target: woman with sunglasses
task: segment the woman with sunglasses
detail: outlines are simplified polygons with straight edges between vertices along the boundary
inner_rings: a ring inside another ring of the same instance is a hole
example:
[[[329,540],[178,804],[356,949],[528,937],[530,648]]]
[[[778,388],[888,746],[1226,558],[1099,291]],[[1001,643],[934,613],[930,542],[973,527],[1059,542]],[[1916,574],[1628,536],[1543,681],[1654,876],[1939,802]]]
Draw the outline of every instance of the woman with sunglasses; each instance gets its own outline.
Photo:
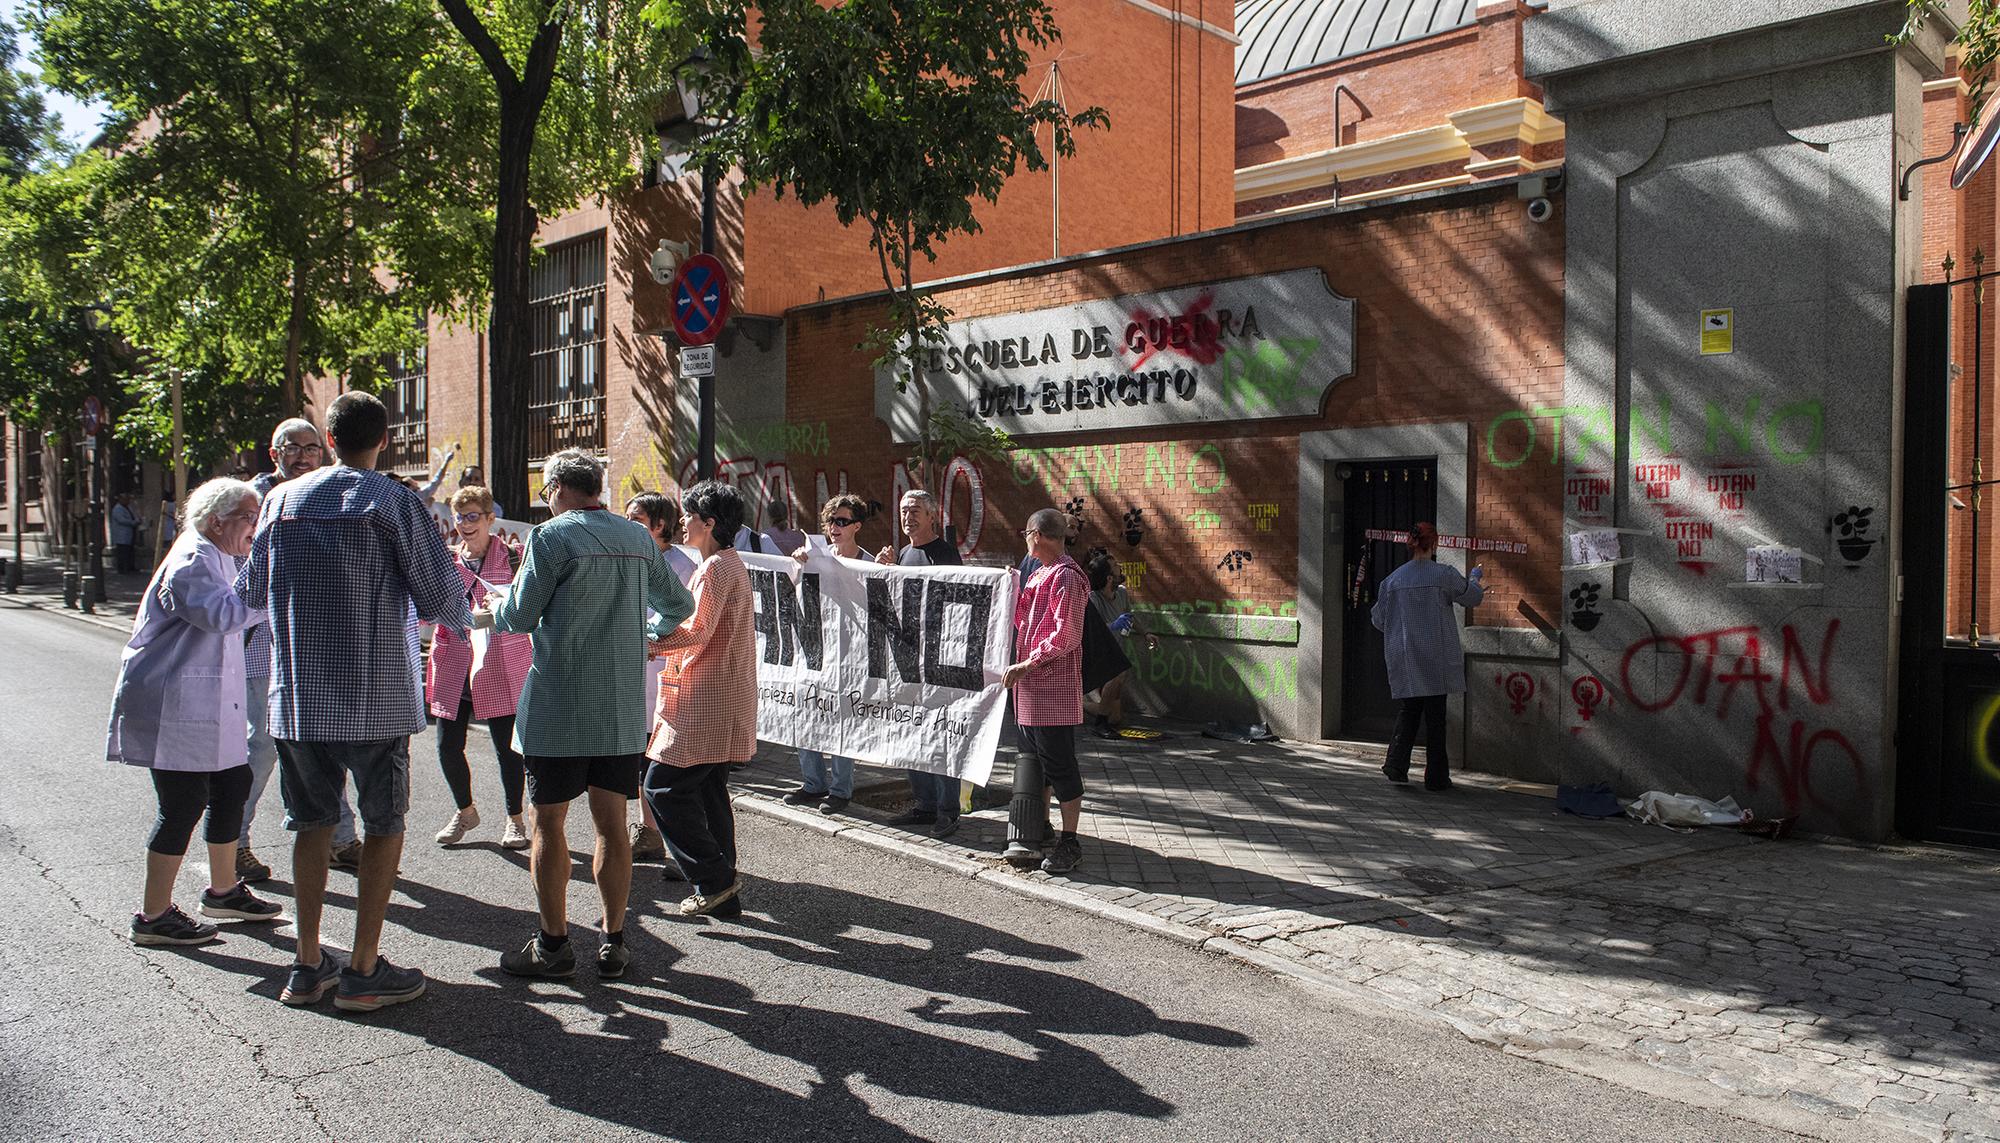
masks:
[[[438,758],[458,810],[434,836],[440,846],[459,844],[479,822],[465,746],[471,721],[485,720],[499,763],[508,818],[500,844],[506,849],[527,849],[529,839],[522,816],[526,765],[512,745],[514,714],[533,658],[530,636],[496,631],[481,634],[489,641],[484,655],[475,664],[472,644],[441,626],[436,631],[428,666],[426,700],[438,726]],[[488,585],[500,587],[511,583],[520,557],[505,541],[494,538],[495,507],[489,489],[466,485],[455,492],[451,501],[456,540],[451,549],[469,599],[477,606],[486,599]]]
[[[803,783],[800,788],[784,796],[785,804],[800,806],[817,803],[819,812],[828,815],[836,814],[848,805],[852,797],[855,763],[853,759],[824,753],[810,748],[801,748],[798,754]],[[844,492],[827,500],[820,511],[821,529],[835,555],[845,559],[866,561],[871,558],[858,544],[860,528],[868,513],[867,504],[858,496]],[[792,554],[802,564],[808,559],[809,547],[801,546]]]

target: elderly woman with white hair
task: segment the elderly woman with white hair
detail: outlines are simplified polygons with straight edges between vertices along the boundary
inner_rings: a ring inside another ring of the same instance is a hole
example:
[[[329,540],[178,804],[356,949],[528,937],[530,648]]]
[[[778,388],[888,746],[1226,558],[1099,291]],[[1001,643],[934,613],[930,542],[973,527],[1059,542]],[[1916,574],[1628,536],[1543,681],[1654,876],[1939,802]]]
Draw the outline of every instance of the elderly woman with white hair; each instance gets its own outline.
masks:
[[[149,584],[123,656],[110,721],[106,756],[111,760],[150,769],[159,812],[149,843],[143,903],[131,922],[131,941],[144,945],[194,945],[216,939],[216,926],[191,919],[172,901],[174,885],[195,826],[205,812],[210,879],[198,906],[205,916],[255,921],[275,920],[281,907],[256,897],[236,875],[236,847],[251,777],[248,765],[243,632],[266,615],[249,607],[235,592],[236,558],[248,556],[259,513],[259,494],[247,482],[219,478],[202,485],[187,498],[183,529]]]

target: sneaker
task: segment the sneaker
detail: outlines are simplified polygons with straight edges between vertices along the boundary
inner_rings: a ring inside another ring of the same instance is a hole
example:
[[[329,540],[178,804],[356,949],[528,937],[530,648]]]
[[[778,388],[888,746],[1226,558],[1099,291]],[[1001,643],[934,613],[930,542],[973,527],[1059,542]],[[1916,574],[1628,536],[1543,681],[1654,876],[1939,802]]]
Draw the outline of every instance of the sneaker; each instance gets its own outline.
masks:
[[[358,838],[347,843],[333,845],[330,856],[330,867],[337,870],[358,871],[362,854],[362,842]]]
[[[375,971],[363,977],[350,966],[341,969],[334,1003],[337,1008],[350,1011],[372,1011],[386,1006],[412,1001],[423,995],[427,983],[422,971],[411,968],[397,968],[378,955]]]
[[[188,916],[176,905],[171,904],[160,916],[150,921],[144,919],[143,915],[134,913],[129,936],[133,944],[144,946],[188,946],[208,943],[218,938],[217,926],[196,921]]]
[[[247,884],[256,884],[269,879],[272,875],[272,869],[257,858],[249,846],[238,846],[236,857],[235,868],[239,880]]]
[[[630,828],[630,843],[633,860],[665,860],[666,850],[663,837],[658,829],[636,822]]]
[[[518,817],[510,817],[503,828],[503,833],[500,843],[503,849],[520,850],[528,848],[530,840],[522,820]]]
[[[1452,790],[1455,785],[1448,779],[1434,781],[1427,778],[1423,786],[1427,791],[1442,792]]]
[[[1042,871],[1054,875],[1066,874],[1077,866],[1081,858],[1081,849],[1079,840],[1074,837],[1059,837],[1041,864]]]
[[[453,816],[436,834],[434,840],[440,845],[455,845],[462,841],[470,830],[476,827],[480,821],[476,808],[470,806],[456,812]]]
[[[1400,784],[1408,783],[1408,771],[1406,767],[1400,769],[1395,767],[1390,763],[1385,762],[1380,769],[1382,774],[1392,782]]]
[[[740,880],[726,888],[710,895],[696,894],[691,895],[680,902],[678,911],[681,916],[688,917],[703,915],[739,915],[742,907],[737,899],[740,889]],[[727,909],[732,903],[735,908]]]
[[[956,833],[960,828],[961,820],[957,814],[947,818],[941,817],[937,819],[930,831],[930,835],[937,840],[949,837]]]
[[[614,980],[623,976],[630,962],[630,956],[624,944],[606,943],[600,946],[597,956],[597,965],[599,976]]]
[[[566,942],[558,949],[551,951],[544,949],[539,936],[535,936],[520,951],[503,954],[500,960],[500,967],[509,974],[526,977],[565,978],[573,976],[576,970],[576,956],[573,942]]]
[[[781,799],[784,804],[794,806],[802,806],[814,804],[826,796],[824,791],[814,792],[801,788],[787,793]]]
[[[204,916],[255,921],[272,921],[278,919],[282,912],[281,905],[256,897],[243,882],[239,881],[229,889],[219,894],[207,889],[202,892],[199,910]]]
[[[850,803],[850,798],[833,795],[828,795],[818,804],[818,810],[821,814],[831,816],[842,812]]]
[[[315,1003],[335,986],[343,966],[338,957],[322,947],[320,963],[314,967],[295,962],[290,968],[286,983],[279,997],[281,1003],[290,1006],[303,1006]]]
[[[687,879],[677,862],[670,857],[663,859],[662,870],[662,877],[664,881],[678,883],[685,882]]]
[[[918,810],[913,808],[896,815],[888,819],[885,824],[892,826],[906,827],[920,825],[931,825],[935,823],[937,816],[934,810]]]

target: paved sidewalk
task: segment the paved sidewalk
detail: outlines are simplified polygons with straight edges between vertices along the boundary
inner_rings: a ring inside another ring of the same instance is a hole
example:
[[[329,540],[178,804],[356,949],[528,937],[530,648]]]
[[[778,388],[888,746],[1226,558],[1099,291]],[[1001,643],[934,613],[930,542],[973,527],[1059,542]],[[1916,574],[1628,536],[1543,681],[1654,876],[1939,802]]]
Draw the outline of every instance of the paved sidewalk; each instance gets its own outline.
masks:
[[[999,861],[1005,810],[978,811],[948,843],[887,828],[874,808],[831,819],[775,803],[797,781],[790,751],[773,749],[740,776],[747,808],[918,857],[960,872],[1245,959],[1341,993],[1428,1014],[1493,1047],[1809,1135],[1852,1138],[2000,1139],[2000,855],[1932,849],[1871,849],[1811,840],[1763,841],[1720,830],[1681,834],[1624,820],[1594,822],[1557,814],[1552,799],[1470,774],[1447,796],[1385,782],[1377,759],[1288,742],[1239,747],[1182,730],[1156,747],[1086,740],[1085,861],[1070,877],[1018,873]]]
[[[65,607],[61,562],[54,558],[27,554],[22,561],[22,583],[18,593],[4,592],[4,577],[0,577],[0,606],[12,606],[65,613],[76,619],[129,633],[151,571],[126,575],[112,572],[107,561],[105,601],[95,603],[93,615]],[[12,549],[9,545],[0,555],[11,561]]]

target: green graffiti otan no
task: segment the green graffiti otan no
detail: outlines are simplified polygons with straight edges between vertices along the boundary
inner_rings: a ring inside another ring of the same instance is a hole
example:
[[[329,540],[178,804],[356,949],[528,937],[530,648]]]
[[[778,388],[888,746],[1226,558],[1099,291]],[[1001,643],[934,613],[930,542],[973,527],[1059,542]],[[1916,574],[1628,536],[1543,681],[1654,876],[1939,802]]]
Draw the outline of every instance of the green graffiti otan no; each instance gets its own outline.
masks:
[[[1765,407],[1761,396],[1746,397],[1739,413],[1712,401],[1704,403],[1703,447],[1709,455],[1742,455],[1762,448],[1779,463],[1798,464],[1820,453],[1824,436],[1824,406],[1818,397]],[[1585,455],[1592,445],[1613,446],[1612,410],[1594,406],[1562,406],[1510,411],[1492,419],[1485,434],[1487,461],[1500,469],[1513,469],[1529,461],[1535,453],[1540,432],[1537,422],[1548,421],[1548,463],[1554,464]],[[1673,413],[1670,400],[1664,396],[1657,399],[1656,412],[1635,405],[1630,418],[1629,433],[1634,442],[1646,441],[1657,454],[1676,453]],[[1502,441],[1502,435],[1517,423],[1525,429],[1524,439]],[[1571,448],[1564,450],[1565,435]]]

